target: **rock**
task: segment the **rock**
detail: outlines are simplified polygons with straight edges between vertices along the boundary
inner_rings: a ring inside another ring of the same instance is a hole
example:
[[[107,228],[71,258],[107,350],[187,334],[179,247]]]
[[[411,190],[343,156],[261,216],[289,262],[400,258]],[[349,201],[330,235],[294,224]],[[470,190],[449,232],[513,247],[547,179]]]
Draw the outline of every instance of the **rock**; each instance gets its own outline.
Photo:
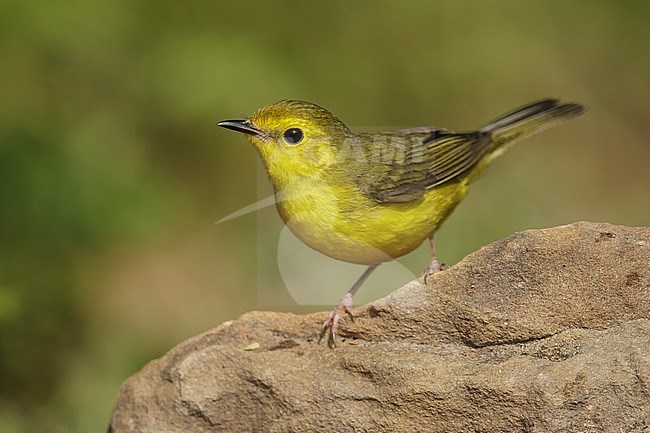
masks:
[[[149,363],[122,386],[111,421],[110,432],[558,432],[650,432],[650,229],[581,222],[567,226],[522,232],[479,249],[454,267],[422,281],[413,281],[385,298],[355,310],[355,322],[343,318],[340,331],[345,338],[334,351],[316,341],[325,313],[306,315],[254,311],[176,346],[162,358]]]

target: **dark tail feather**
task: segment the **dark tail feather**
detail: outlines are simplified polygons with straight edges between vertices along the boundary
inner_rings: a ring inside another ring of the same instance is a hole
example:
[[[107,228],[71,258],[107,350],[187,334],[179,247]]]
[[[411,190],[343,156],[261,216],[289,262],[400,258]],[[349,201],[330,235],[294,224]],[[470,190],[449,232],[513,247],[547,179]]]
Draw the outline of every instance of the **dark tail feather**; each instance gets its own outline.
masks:
[[[550,98],[532,103],[504,115],[494,120],[479,130],[482,132],[487,132],[492,134],[492,138],[495,145],[494,150],[515,140],[532,135],[548,128],[555,126],[584,112],[584,106],[573,103],[560,104],[559,100]]]

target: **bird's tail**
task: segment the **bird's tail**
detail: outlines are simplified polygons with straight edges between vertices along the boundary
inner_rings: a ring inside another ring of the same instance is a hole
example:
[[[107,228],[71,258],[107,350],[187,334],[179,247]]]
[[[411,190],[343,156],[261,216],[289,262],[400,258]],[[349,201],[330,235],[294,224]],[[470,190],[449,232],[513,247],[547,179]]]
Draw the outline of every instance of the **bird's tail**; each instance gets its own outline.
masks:
[[[532,135],[559,124],[583,113],[585,109],[582,105],[574,103],[561,104],[558,99],[544,99],[527,105],[504,115],[494,120],[479,130],[490,134],[492,138],[492,148],[487,152],[490,160],[504,152],[512,143],[522,138]]]

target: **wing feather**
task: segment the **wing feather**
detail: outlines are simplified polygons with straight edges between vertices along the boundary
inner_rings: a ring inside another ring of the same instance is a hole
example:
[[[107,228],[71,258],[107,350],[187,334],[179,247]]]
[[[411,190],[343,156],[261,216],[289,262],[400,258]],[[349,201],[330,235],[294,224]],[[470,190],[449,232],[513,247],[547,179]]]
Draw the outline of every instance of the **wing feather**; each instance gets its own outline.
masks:
[[[489,133],[482,132],[460,133],[449,132],[439,129],[432,128],[427,130],[400,131],[393,133],[375,134],[360,134],[359,138],[366,155],[370,155],[369,162],[372,169],[358,174],[360,189],[365,195],[383,203],[394,203],[414,201],[422,197],[427,190],[450,181],[475,166],[485,154],[491,142]],[[372,158],[372,155],[379,155],[378,160]]]

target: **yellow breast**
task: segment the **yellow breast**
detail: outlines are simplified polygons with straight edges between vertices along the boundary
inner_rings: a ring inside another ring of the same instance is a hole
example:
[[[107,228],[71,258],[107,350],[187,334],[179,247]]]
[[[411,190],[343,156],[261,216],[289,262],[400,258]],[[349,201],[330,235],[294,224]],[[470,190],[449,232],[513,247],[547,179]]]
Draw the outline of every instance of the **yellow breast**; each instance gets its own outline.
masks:
[[[454,208],[466,196],[467,188],[466,183],[451,183],[428,191],[422,199],[408,203],[380,204],[362,195],[351,186],[330,185],[317,178],[303,178],[276,192],[277,205],[280,215],[293,233],[306,244],[318,251],[331,257],[348,262],[370,265],[391,260],[411,252],[433,233]]]

